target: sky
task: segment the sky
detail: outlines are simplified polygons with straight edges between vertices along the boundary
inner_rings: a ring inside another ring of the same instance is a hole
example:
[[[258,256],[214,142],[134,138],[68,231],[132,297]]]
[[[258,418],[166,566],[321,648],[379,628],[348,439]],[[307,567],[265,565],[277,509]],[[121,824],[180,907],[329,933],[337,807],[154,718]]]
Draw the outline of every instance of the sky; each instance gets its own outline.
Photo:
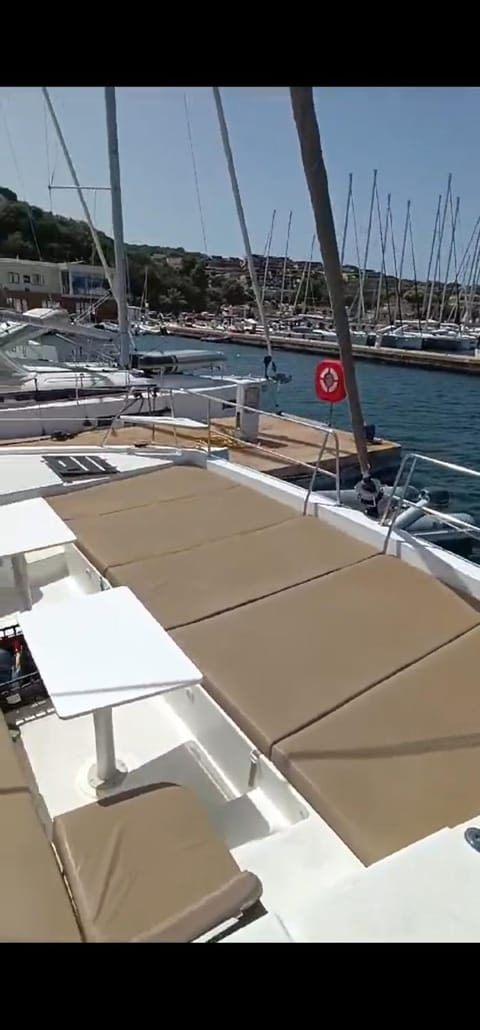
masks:
[[[456,245],[460,256],[480,212],[480,138],[477,129],[480,111],[480,87],[315,87],[315,101],[339,243],[342,237],[349,173],[353,173],[353,190],[362,260],[366,237],[373,169],[377,169],[381,205],[384,212],[387,193],[391,194],[397,261],[400,252],[407,199],[411,200],[418,279],[425,278],[439,193],[445,194],[448,175],[451,171],[453,197],[460,196],[460,220]],[[209,254],[240,255],[244,252],[210,87],[118,87],[117,107],[125,241],[204,250],[184,104],[186,91]],[[313,231],[313,220],[287,87],[224,87],[222,95],[253,252],[264,252],[274,208],[276,215],[271,253],[283,254],[289,211],[293,211],[289,253],[296,260],[308,259]],[[14,189],[22,199],[49,209],[48,183],[72,184],[39,88],[0,87],[0,184]],[[99,87],[53,87],[50,94],[82,186],[109,186],[103,89]],[[97,227],[111,234],[110,193],[90,192],[86,195]],[[80,202],[74,190],[52,190],[52,205],[54,212],[81,218]],[[368,266],[380,268],[379,228],[375,223]],[[345,261],[357,264],[353,228],[350,220]],[[411,258],[407,255],[406,274],[411,273]],[[320,257],[317,243],[313,258]]]

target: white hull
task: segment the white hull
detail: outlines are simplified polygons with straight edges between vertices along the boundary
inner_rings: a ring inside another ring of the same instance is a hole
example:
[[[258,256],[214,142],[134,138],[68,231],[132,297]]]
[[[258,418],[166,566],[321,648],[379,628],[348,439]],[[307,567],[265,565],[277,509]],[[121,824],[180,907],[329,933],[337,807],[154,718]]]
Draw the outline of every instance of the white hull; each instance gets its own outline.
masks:
[[[219,396],[218,404],[210,402],[211,417],[220,418],[230,414],[232,409],[223,410],[223,401],[235,401],[238,384],[242,379],[178,375],[150,381],[141,378],[134,388],[137,392],[143,388],[141,397],[134,397],[133,392],[118,392],[114,395],[93,395],[77,400],[46,401],[5,404],[0,408],[0,440],[13,440],[64,433],[70,434],[108,424],[128,407],[128,414],[173,414],[177,417],[206,421],[208,417],[209,403],[202,397],[202,392]],[[158,392],[155,397],[145,389],[148,382],[153,388],[158,382]],[[116,373],[120,385],[122,373]],[[182,393],[184,388],[194,392]]]

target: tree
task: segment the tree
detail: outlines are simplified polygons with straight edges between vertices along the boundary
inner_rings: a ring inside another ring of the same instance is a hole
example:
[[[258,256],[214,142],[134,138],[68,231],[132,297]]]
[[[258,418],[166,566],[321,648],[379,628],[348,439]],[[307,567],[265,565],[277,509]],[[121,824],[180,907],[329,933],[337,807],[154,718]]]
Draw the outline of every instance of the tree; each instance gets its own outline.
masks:
[[[222,292],[224,303],[234,306],[245,304],[249,298],[242,282],[237,279],[228,279]]]
[[[0,187],[0,196],[6,200],[10,202],[17,202],[18,199],[16,193],[9,189],[5,187]]]

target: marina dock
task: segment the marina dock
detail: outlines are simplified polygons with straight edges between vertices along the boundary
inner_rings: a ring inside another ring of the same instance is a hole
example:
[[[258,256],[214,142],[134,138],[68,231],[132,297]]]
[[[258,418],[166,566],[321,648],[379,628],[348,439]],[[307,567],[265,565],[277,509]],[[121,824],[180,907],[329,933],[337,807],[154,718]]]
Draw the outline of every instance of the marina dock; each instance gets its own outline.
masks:
[[[308,484],[312,473],[305,465],[315,465],[325,434],[313,426],[291,422],[287,419],[261,415],[258,445],[251,445],[234,437],[235,420],[228,418],[212,422],[210,441],[212,448],[228,448],[230,461],[300,485]],[[198,447],[205,449],[208,443],[207,427],[157,426],[153,429],[137,425],[113,427],[106,441],[106,429],[88,430],[59,443],[67,450],[73,446],[101,446],[105,440],[106,444],[142,447],[152,443],[158,446]],[[383,482],[392,482],[400,463],[401,446],[383,439],[367,445],[373,475],[379,476]],[[351,488],[358,480],[360,473],[353,435],[349,431],[338,430],[340,472],[342,487]],[[28,440],[6,441],[1,446],[33,446],[41,448],[53,444],[57,446],[59,442],[42,437]],[[321,462],[321,469],[335,473],[335,447],[330,437]],[[320,489],[334,490],[334,479],[319,472],[315,486]]]
[[[463,374],[480,375],[480,359],[472,355],[448,354],[383,347],[379,348],[354,344],[353,351],[355,359],[399,366],[404,366]],[[271,343],[277,350],[281,350],[316,355],[339,355],[339,347],[337,343],[310,339],[286,337],[271,335]],[[229,338],[229,342],[260,348],[265,348],[265,337],[261,334],[243,333],[233,332]],[[201,338],[207,334],[206,328],[186,327],[179,325],[169,325],[170,332],[186,337]],[[218,330],[207,329],[209,336],[218,338],[220,345],[226,334]]]

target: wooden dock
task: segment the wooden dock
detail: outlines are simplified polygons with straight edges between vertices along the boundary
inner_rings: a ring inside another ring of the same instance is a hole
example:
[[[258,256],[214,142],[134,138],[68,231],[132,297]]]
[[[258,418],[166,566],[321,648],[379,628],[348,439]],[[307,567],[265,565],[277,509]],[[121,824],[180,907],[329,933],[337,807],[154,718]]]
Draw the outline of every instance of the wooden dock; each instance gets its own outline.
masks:
[[[469,355],[448,354],[383,347],[379,348],[354,344],[353,348],[354,358],[358,360],[364,360],[379,364],[385,364],[451,372],[458,374],[480,375],[480,358]],[[339,345],[335,342],[286,337],[271,335],[271,343],[278,351],[282,350],[315,355],[332,355],[339,356]],[[219,344],[226,341],[263,349],[266,345],[264,336],[260,334],[242,333],[234,333],[225,341],[225,334],[216,330],[208,330],[208,335],[218,337]],[[187,337],[200,338],[206,334],[206,329],[169,325],[170,332]]]
[[[233,417],[212,421],[210,443],[212,448],[228,448],[230,461],[276,477],[299,483],[310,478],[312,472],[304,466],[315,464],[325,435],[316,427],[289,421],[285,418],[261,415],[258,445],[251,445],[235,438]],[[201,428],[164,426],[152,428],[131,425],[111,428],[106,444],[142,447],[152,443],[158,446],[206,449],[208,442],[208,427]],[[400,462],[401,446],[388,441],[379,440],[368,445],[372,473],[381,477],[384,482],[392,481]],[[353,486],[359,477],[359,467],[353,436],[349,431],[337,430],[339,446],[341,481],[344,487]],[[67,450],[71,447],[101,446],[108,430],[87,430],[58,444]],[[59,442],[42,437],[29,440],[5,441],[0,446],[33,446],[41,448],[53,443],[56,447]],[[335,446],[330,436],[321,463],[321,469],[335,473]],[[334,479],[320,474],[316,484],[324,489],[334,489]]]

